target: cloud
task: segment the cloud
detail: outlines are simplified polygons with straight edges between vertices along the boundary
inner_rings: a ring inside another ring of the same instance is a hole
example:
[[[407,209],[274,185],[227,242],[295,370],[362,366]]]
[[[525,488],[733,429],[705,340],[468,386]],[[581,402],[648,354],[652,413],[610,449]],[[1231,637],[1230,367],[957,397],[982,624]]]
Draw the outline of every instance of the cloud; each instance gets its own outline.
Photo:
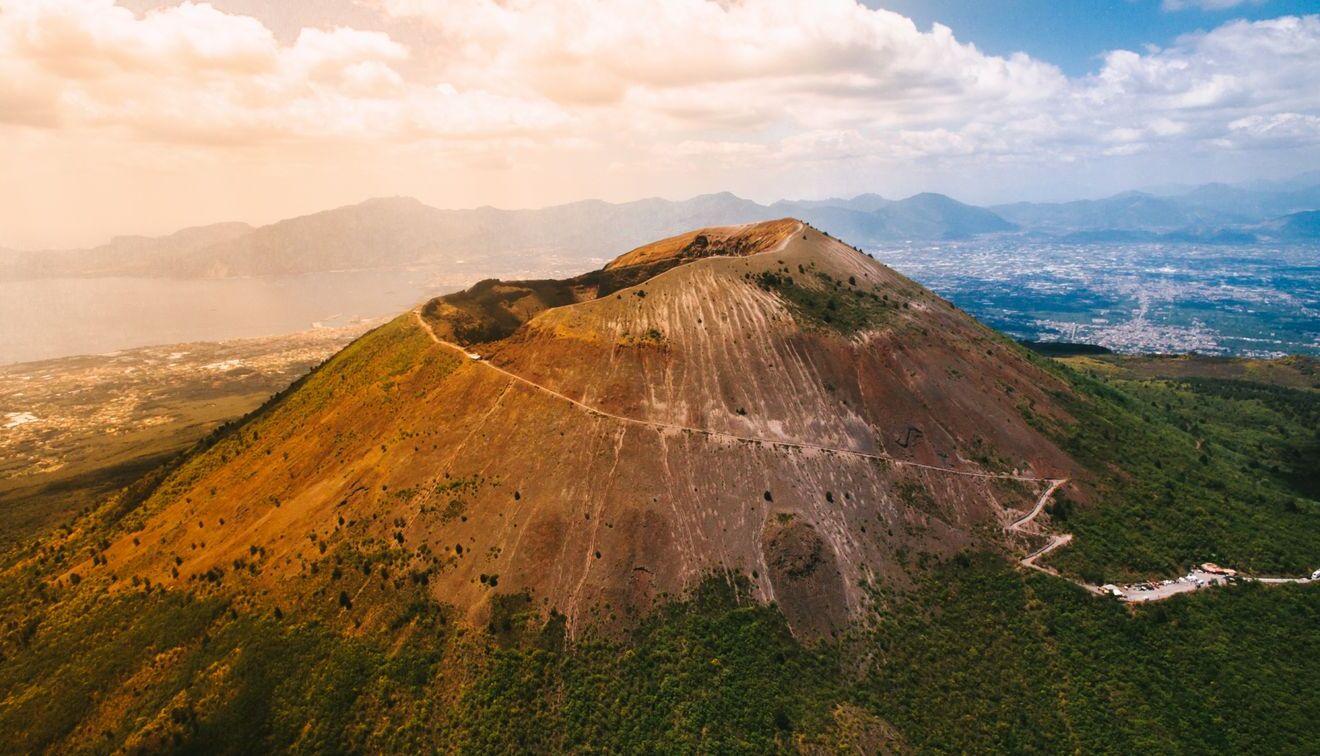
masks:
[[[973,156],[979,151],[1037,159],[1068,148],[1077,156],[1192,141],[1248,147],[1310,140],[1304,124],[1320,110],[1320,24],[1316,17],[1229,23],[1161,50],[1110,52],[1098,74],[1075,79],[1028,55],[989,56],[940,25],[923,32],[904,16],[846,0],[498,0],[375,0],[384,20],[426,25],[425,45],[406,46],[383,31],[305,28],[285,45],[260,21],[189,1],[138,16],[108,0],[10,0],[0,15],[0,120],[32,127],[121,129],[150,141],[237,144],[308,139],[477,139],[539,134],[544,143],[567,137],[622,148],[649,142],[653,149],[703,143],[780,145],[771,151],[788,159],[808,159],[812,143],[823,157],[840,152],[837,135],[854,134],[875,156],[902,158]],[[1291,126],[1243,127],[1246,118]]]
[[[906,17],[884,10],[869,9],[851,0],[764,0],[757,2],[712,2],[708,0],[563,0],[559,2],[466,0],[382,0],[386,13],[430,23],[444,42],[435,48],[440,66],[452,79],[489,87],[508,86],[523,92],[530,90],[567,105],[621,102],[645,92],[693,93],[693,100],[731,84],[756,93],[810,94],[825,90],[837,96],[906,103],[911,108],[936,98],[1035,100],[1065,83],[1056,67],[1021,55],[1005,58],[983,55],[973,46],[958,42],[948,28],[939,25],[923,33]]]
[[[146,139],[215,144],[237,144],[305,138],[465,136],[550,128],[566,120],[561,111],[545,102],[526,103],[480,90],[459,91],[443,84],[407,81],[396,67],[407,60],[411,51],[384,33],[343,28],[302,30],[291,44],[281,45],[269,29],[255,18],[224,13],[207,4],[182,3],[138,16],[108,0],[9,0],[0,11],[0,121],[31,126],[123,128]]]
[[[1241,118],[1228,123],[1228,134],[1216,140],[1216,145],[1233,148],[1239,148],[1245,145],[1260,144],[1277,144],[1285,146],[1291,146],[1299,144],[1320,144],[1320,116],[1295,113],[1279,113],[1267,116],[1254,115]]]
[[[59,154],[130,156],[166,175],[234,168],[233,147],[247,148],[262,171],[297,175],[311,165],[398,186],[433,186],[441,173],[455,189],[441,201],[463,204],[555,201],[611,191],[628,196],[747,187],[769,194],[798,194],[795,171],[855,177],[950,176],[1002,183],[1016,166],[1063,178],[1074,164],[1140,159],[1186,165],[1198,155],[1241,155],[1245,161],[1293,150],[1320,150],[1320,16],[1229,22],[1158,49],[1109,51],[1097,73],[1077,78],[1028,55],[991,56],[938,24],[924,31],[903,15],[843,0],[354,0],[370,28],[307,28],[276,33],[261,19],[186,1],[138,15],[109,0],[0,0],[0,146],[1,158],[27,144],[22,164],[40,166]]]
[[[1244,132],[1229,125],[1245,116],[1320,112],[1320,23],[1313,17],[1230,23],[1208,33],[1186,37],[1165,50],[1110,52],[1098,74],[1070,80],[1055,67],[1024,55],[988,56],[939,25],[924,33],[903,16],[847,0],[763,0],[756,2],[677,0],[659,4],[637,0],[380,0],[380,7],[392,17],[428,23],[445,43],[423,53],[458,86],[482,87],[525,98],[540,97],[581,115],[585,124],[644,122],[649,129],[673,132],[688,151],[696,143],[727,144],[788,144],[773,154],[805,157],[804,135],[855,133],[876,148],[874,154],[913,157],[974,155],[981,150],[1036,160],[1066,148],[1079,157],[1127,152],[1178,142],[1211,144],[1230,136],[1245,148]],[[819,140],[821,156],[837,152],[837,143]],[[751,161],[761,154],[742,150]]]
[[[1320,113],[1320,70],[1313,62],[1320,59],[1320,16],[1290,17],[1252,23],[1236,20],[1205,34],[1189,36],[1171,48],[1140,55],[1122,50],[1108,54],[1101,72],[1074,85],[1071,107],[1080,115],[1089,114],[1102,126],[1141,131],[1140,139],[1147,142],[1170,140],[1212,142],[1242,132],[1232,125],[1247,117],[1266,119]],[[1276,140],[1274,146],[1286,144]]]

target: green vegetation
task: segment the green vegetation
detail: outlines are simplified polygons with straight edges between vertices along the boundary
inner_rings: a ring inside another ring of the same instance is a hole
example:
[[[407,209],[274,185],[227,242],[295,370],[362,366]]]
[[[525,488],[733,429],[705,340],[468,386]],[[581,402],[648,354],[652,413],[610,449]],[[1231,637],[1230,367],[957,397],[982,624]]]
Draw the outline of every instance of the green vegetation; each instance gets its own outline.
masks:
[[[1093,372],[1079,372],[1051,361],[1038,360],[1073,385],[1077,391],[1057,394],[1076,422],[1048,423],[1024,407],[1023,415],[1053,435],[1077,460],[1103,476],[1093,504],[1085,505],[1060,497],[1049,510],[1061,529],[1077,534],[1073,544],[1050,557],[1053,565],[1098,583],[1171,574],[1204,561],[1214,561],[1258,574],[1302,575],[1320,566],[1320,502],[1316,499],[1320,451],[1320,391],[1236,380],[1204,378],[1157,379],[1099,378]]]
[[[1311,629],[1320,618],[1320,591],[1315,587],[1268,587],[1252,584],[1194,594],[1137,609],[1088,595],[1065,582],[1041,574],[1015,572],[994,556],[955,559],[932,574],[918,596],[890,603],[868,641],[875,659],[857,693],[865,706],[894,725],[915,749],[948,752],[1076,752],[1161,753],[1313,752],[1320,744],[1312,713],[1317,701],[1312,682],[1320,672],[1320,640]]]
[[[885,324],[901,305],[896,299],[891,301],[888,294],[882,294],[857,288],[853,283],[836,279],[823,272],[814,272],[815,281],[797,281],[786,268],[779,272],[767,271],[755,275],[747,274],[748,279],[764,290],[775,293],[798,318],[808,325],[827,329],[846,335],[877,328]]]
[[[544,618],[526,596],[496,595],[488,629],[466,630],[420,593],[386,608],[383,625],[361,635],[331,614],[261,608],[244,599],[199,598],[160,590],[116,596],[75,591],[54,604],[33,601],[33,625],[4,635],[0,683],[8,704],[0,712],[0,731],[15,751],[51,748],[258,751],[435,751],[777,752],[813,745],[848,749],[895,740],[922,751],[1306,752],[1320,748],[1311,682],[1320,676],[1320,594],[1314,586],[1236,586],[1133,609],[1083,593],[1062,580],[1013,570],[998,555],[963,555],[936,568],[912,594],[878,594],[869,627],[840,642],[808,647],[795,642],[776,609],[755,605],[723,580],[709,579],[690,600],[666,606],[625,635],[566,641],[563,616]]]
[[[442,608],[421,598],[405,603],[386,627],[367,638],[352,637],[332,619],[252,609],[245,603],[164,591],[118,596],[79,594],[37,613],[38,623],[21,637],[6,637],[0,685],[12,704],[0,711],[0,729],[11,748],[27,752],[77,741],[101,751],[122,747],[226,750],[413,751],[441,747],[482,752],[520,750],[728,750],[762,752],[783,748],[794,729],[813,726],[825,717],[837,669],[832,649],[807,650],[795,643],[778,613],[763,607],[740,607],[733,589],[712,581],[690,601],[658,613],[627,639],[589,639],[565,649],[563,618],[554,614],[547,623],[523,596],[496,596],[490,629],[476,634],[453,626]]]
[[[655,328],[648,328],[639,335],[627,332],[621,333],[620,343],[627,346],[643,346],[662,347],[666,342],[666,338],[663,332]]]

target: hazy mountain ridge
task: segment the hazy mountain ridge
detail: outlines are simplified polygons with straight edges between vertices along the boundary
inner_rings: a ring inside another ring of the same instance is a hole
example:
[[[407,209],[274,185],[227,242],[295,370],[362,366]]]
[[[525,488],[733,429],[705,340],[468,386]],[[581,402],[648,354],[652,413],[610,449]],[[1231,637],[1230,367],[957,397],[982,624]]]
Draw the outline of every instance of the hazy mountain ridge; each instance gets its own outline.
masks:
[[[1197,208],[1173,198],[1158,197],[1138,192],[1128,192],[1099,200],[1079,200],[1061,203],[1033,203],[1025,202],[994,206],[990,208],[1003,217],[1028,228],[1049,233],[1100,230],[1122,230],[1169,231],[1200,223],[1232,223],[1248,221],[1245,216],[1230,216],[1222,212]]]
[[[1320,207],[1320,181],[1305,175],[1290,182],[1247,186],[1217,184],[1172,188],[1165,194],[1131,191],[1100,199],[1050,203],[1022,202],[984,207],[965,204],[942,194],[923,193],[895,201],[870,193],[848,198],[777,201],[767,206],[723,191],[680,201],[651,198],[622,203],[587,200],[538,209],[438,209],[408,197],[376,198],[255,228],[242,223],[221,223],[185,229],[165,237],[122,237],[88,250],[17,251],[0,249],[0,279],[111,276],[214,278],[441,265],[475,255],[508,270],[589,269],[618,251],[694,228],[764,221],[791,215],[862,246],[891,242],[960,240],[988,234],[1026,233],[1081,243],[1134,242],[1242,243],[1320,239],[1304,214]]]
[[[1261,225],[1261,229],[1270,233],[1281,239],[1292,240],[1311,240],[1320,239],[1320,211],[1307,211],[1290,214]]]
[[[1269,219],[1265,222],[1224,226],[1201,224],[1194,224],[1171,231],[1161,232],[1138,228],[1104,228],[1073,231],[1061,236],[1059,240],[1076,243],[1130,243],[1153,242],[1213,244],[1239,244],[1301,242],[1320,240],[1320,211],[1304,211]]]
[[[1317,238],[1313,235],[1292,236],[1274,233],[1277,222],[1288,216],[1320,208],[1320,179],[1308,174],[1291,181],[1268,185],[1243,186],[1220,184],[1170,188],[1167,193],[1126,192],[1102,199],[1049,203],[1022,202],[989,206],[998,215],[1031,231],[1089,241],[1120,241],[1145,240],[1248,243],[1258,240],[1287,240]]]
[[[241,231],[232,224],[189,229],[164,238],[127,245],[117,242],[85,252],[21,252],[0,265],[0,277],[19,278],[62,276],[145,275],[189,278],[264,275],[435,264],[471,255],[509,258],[510,266],[526,267],[559,259],[586,270],[615,252],[691,228],[763,221],[794,214],[862,244],[907,239],[948,239],[1013,230],[1013,226],[992,213],[940,195],[923,194],[897,202],[866,194],[848,201],[782,202],[767,206],[724,192],[678,201],[650,198],[619,204],[590,200],[535,210],[506,210],[488,207],[465,210],[438,210],[409,197],[380,198]],[[228,231],[205,243],[182,244],[219,227]]]
[[[240,222],[222,222],[203,226],[191,227],[160,237],[133,235],[116,237],[106,244],[87,249],[32,251],[0,249],[0,278],[35,278],[74,275],[90,276],[111,275],[169,275],[180,259],[200,253],[211,246],[242,237],[254,231],[253,226]]]

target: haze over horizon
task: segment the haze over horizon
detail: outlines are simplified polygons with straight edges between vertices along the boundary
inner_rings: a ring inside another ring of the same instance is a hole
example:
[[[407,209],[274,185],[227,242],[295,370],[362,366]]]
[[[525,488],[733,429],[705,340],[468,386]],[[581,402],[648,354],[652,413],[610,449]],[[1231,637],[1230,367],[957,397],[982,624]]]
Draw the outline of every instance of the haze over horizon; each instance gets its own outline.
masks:
[[[539,207],[595,197],[613,202],[729,191],[759,202],[877,192],[891,198],[934,190],[973,204],[1096,197],[1151,185],[1277,179],[1320,167],[1320,19],[1309,2],[1153,0],[1113,3],[1103,10],[1050,7],[1028,0],[959,8],[953,3],[885,3],[892,11],[847,0],[641,3],[354,0],[278,6],[241,0],[206,3],[6,0],[0,10],[0,160],[13,180],[0,187],[0,247],[37,248],[89,246],[121,234],[158,234],[225,219],[260,224],[381,196],[407,195],[437,207]]]

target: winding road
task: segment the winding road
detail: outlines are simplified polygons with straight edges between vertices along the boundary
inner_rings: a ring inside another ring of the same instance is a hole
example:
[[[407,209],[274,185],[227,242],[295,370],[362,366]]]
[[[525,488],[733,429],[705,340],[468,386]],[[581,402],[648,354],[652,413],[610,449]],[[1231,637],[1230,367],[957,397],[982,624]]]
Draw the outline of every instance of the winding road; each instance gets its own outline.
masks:
[[[507,370],[470,353],[460,345],[441,339],[421,315],[420,309],[414,309],[413,313],[418,323],[434,342],[459,352],[482,365],[511,379],[555,398],[565,401],[594,416],[660,431],[672,431],[694,433],[724,441],[766,444],[782,447],[846,455],[956,475],[986,479],[1002,479],[1032,482],[1050,482],[1051,486],[1038,502],[1028,520],[1043,507],[1046,499],[1059,485],[1067,481],[1004,473],[959,470],[900,459],[887,455],[797,441],[737,435],[711,429],[635,418],[609,412],[574,399],[555,390]]]
[[[1042,494],[1037,501],[1034,507],[1026,514],[1006,527],[1005,530],[1009,532],[1015,532],[1020,531],[1022,527],[1032,521],[1044,508],[1056,490],[1062,485],[1067,482],[1067,478],[1061,479],[1052,479],[1051,484]]]
[[[887,455],[797,441],[737,435],[715,430],[624,416],[589,405],[492,363],[456,344],[440,338],[417,308],[412,311],[418,324],[436,344],[449,348],[513,381],[565,402],[591,415],[653,430],[695,433],[709,438],[732,442],[767,444],[774,446],[845,455],[955,475],[987,479],[1002,479],[1049,484],[1029,511],[1003,528],[1006,533],[1019,533],[1040,514],[1058,489],[1068,482],[1067,478],[1052,479],[1014,474],[959,470],[900,459]],[[1073,541],[1073,534],[1054,534],[1046,544],[1018,561],[1024,567],[1068,580],[1092,594],[1105,595],[1110,592],[1105,588],[1062,576],[1057,570],[1037,564],[1039,559]],[[1172,592],[1119,592],[1119,599],[1131,602],[1157,601],[1205,585],[1197,585]],[[1294,582],[1309,582],[1309,579],[1273,578],[1246,578],[1271,583]]]

